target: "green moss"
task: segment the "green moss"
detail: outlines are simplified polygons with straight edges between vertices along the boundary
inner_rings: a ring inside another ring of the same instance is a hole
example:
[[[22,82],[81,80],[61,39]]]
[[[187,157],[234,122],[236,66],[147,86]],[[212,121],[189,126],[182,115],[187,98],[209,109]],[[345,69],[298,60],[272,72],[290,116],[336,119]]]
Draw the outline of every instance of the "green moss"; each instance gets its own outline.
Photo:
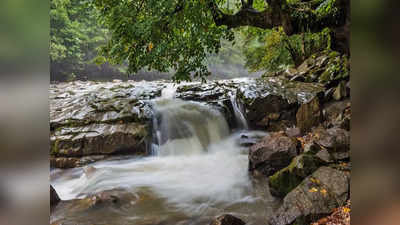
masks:
[[[58,143],[59,145],[59,140],[57,139],[53,142],[55,143],[51,146],[50,155],[57,155],[59,152]]]
[[[273,175],[269,177],[269,182],[271,193],[279,197],[283,197],[291,191],[301,183],[303,179],[311,174],[318,169],[321,164],[321,161],[311,154],[303,154],[298,156],[293,159],[289,166],[277,172]]]

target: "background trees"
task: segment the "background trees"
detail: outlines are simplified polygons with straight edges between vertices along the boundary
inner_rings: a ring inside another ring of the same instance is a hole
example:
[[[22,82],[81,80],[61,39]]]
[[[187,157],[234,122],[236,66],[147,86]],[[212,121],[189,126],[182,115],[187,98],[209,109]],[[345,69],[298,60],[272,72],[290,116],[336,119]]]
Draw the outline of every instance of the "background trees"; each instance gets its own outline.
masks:
[[[329,48],[336,50],[343,54],[349,54],[348,37],[350,20],[349,13],[349,0],[204,0],[51,0],[51,41],[50,52],[53,68],[59,67],[61,71],[76,71],[86,62],[109,63],[116,65],[123,65],[128,74],[134,74],[144,69],[174,74],[172,78],[177,81],[195,78],[205,79],[210,73],[210,67],[218,62],[244,63],[252,71],[278,71],[288,66],[297,66],[313,53]],[[95,58],[96,49],[99,45],[98,54]],[[246,58],[241,57],[242,52]]]

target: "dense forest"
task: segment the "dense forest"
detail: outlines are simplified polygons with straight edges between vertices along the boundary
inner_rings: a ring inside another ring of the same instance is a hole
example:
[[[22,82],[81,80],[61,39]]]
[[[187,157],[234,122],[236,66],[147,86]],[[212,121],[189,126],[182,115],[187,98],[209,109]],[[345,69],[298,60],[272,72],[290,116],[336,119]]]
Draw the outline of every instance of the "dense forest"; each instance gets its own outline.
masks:
[[[293,66],[297,67],[308,57],[325,49],[332,49],[348,55],[349,15],[349,2],[340,0],[314,0],[310,1],[292,0],[288,1],[274,0],[270,1],[256,0],[242,1],[228,0],[212,1],[208,0],[196,1],[135,1],[51,0],[50,19],[51,27],[50,58],[52,79],[70,80],[79,78],[84,79],[94,73],[103,73],[107,76],[137,75],[147,71],[153,71],[145,75],[161,78],[173,78],[177,80],[187,80],[195,77],[204,78],[213,72],[211,79],[219,73],[231,74],[248,75],[241,66],[245,65],[248,71],[278,72]]]

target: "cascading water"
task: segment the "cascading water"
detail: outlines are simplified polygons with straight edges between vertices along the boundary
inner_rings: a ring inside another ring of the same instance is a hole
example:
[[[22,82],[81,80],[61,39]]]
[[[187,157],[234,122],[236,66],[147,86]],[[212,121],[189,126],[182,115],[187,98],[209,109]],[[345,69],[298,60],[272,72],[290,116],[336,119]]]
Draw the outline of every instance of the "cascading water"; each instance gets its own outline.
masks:
[[[243,114],[243,110],[239,105],[237,102],[236,95],[232,93],[230,98],[233,109],[236,122],[237,123],[239,128],[242,129],[248,129],[248,126],[247,121]]]
[[[60,196],[64,200],[84,197],[88,195],[107,190],[122,188],[133,195],[135,199],[117,213],[113,211],[103,211],[99,221],[110,221],[114,224],[141,224],[147,221],[162,218],[163,224],[204,224],[203,219],[207,219],[223,212],[238,214],[248,218],[248,224],[265,221],[267,209],[271,204],[265,202],[265,198],[256,198],[247,172],[248,158],[239,144],[240,133],[230,134],[226,120],[221,113],[203,104],[173,99],[174,88],[169,86],[163,90],[162,96],[154,101],[153,105],[155,117],[153,121],[153,156],[142,158],[138,158],[100,162],[92,164],[90,168],[84,170],[77,168],[66,171],[64,175],[50,181]],[[89,224],[94,223],[96,212],[85,212],[93,215],[90,221],[77,217],[74,221],[79,220],[80,224]],[[242,114],[236,115],[242,122],[243,127],[247,126]],[[240,112],[239,107],[235,105],[235,111]]]

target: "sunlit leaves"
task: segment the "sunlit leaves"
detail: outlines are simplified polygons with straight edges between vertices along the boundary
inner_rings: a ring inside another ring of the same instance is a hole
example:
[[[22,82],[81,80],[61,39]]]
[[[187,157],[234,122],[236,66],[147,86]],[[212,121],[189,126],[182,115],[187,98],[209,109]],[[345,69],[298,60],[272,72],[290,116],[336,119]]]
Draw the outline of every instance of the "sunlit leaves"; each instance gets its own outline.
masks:
[[[330,29],[325,29],[318,33],[313,33],[307,32],[290,36],[287,36],[281,27],[280,27],[269,30],[263,30],[254,28],[245,30],[245,34],[247,37],[247,42],[244,53],[245,53],[247,60],[246,65],[250,70],[255,71],[265,70],[271,72],[281,71],[289,66],[297,65],[314,53],[330,48]]]

